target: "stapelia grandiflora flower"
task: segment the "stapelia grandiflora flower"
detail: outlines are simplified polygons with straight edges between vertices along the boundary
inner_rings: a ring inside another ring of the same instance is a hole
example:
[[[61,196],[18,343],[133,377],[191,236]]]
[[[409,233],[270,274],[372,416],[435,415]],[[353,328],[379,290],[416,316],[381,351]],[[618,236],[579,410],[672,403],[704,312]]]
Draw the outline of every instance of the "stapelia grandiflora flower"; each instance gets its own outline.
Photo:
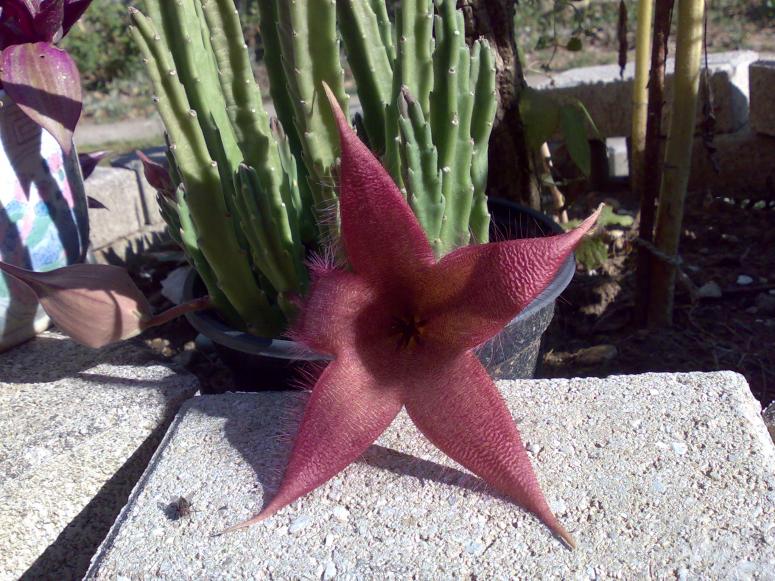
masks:
[[[315,265],[311,288],[293,333],[294,338],[316,351],[334,356],[312,389],[280,488],[258,515],[227,530],[233,530],[257,523],[329,480],[357,458],[385,430],[404,406],[416,426],[442,451],[539,518],[572,547],[575,542],[551,512],[543,496],[515,424],[499,392],[472,350],[491,338],[547,287],[564,261],[595,222],[597,213],[575,230],[559,236],[492,243],[461,248],[436,261],[429,242],[403,196],[379,162],[353,132],[332,95],[328,94],[340,130],[341,158],[339,193],[342,239],[351,270]]]

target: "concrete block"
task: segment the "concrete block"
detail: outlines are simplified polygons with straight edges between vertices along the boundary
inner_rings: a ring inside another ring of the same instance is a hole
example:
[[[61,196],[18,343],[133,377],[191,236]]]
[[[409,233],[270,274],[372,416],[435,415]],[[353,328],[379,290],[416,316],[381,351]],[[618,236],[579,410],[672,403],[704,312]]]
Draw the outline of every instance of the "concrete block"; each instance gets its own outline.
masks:
[[[775,61],[771,60],[767,61],[762,60],[752,63],[749,68],[750,94],[750,121],[752,129],[756,132],[770,136],[775,136]]]
[[[713,144],[716,149],[715,155],[719,168],[717,173],[700,138],[695,140],[692,156],[692,165],[689,183],[689,191],[710,192],[738,199],[755,198],[763,194],[765,198],[771,199],[775,190],[775,137],[755,133],[747,127],[736,133],[716,135]]]
[[[631,135],[632,91],[632,81],[634,74],[634,63],[629,63],[625,70],[623,78],[620,78],[618,65],[607,65],[572,69],[537,82],[533,87],[562,101],[578,99],[585,105],[603,137],[627,137]],[[716,132],[721,133],[731,133],[737,131],[747,123],[749,86],[748,66],[758,59],[758,53],[751,51],[735,51],[709,55],[708,63],[711,74],[711,84],[714,100],[714,110],[716,117]],[[669,127],[669,105],[671,101],[672,75],[674,68],[674,59],[668,59],[667,66],[666,96],[668,105],[665,109],[665,127]],[[698,125],[701,120],[701,107],[698,107]]]
[[[156,197],[156,191],[148,182],[145,178],[142,163],[134,152],[130,152],[113,160],[112,165],[115,167],[120,167],[134,171],[137,177],[139,190],[142,197],[144,207],[145,223],[152,226],[161,226],[165,224],[160,212]],[[144,150],[144,153],[154,161],[167,166],[167,161],[165,154],[166,147],[157,147]]]
[[[180,404],[199,388],[194,377],[177,373],[159,363],[142,344],[129,342],[99,350],[84,349],[58,334],[48,332],[0,357],[0,556],[0,579],[80,579],[145,467]]]
[[[217,537],[211,535],[258,512],[265,492],[276,491],[306,395],[291,393],[231,394],[194,398],[183,407],[111,532],[94,559],[86,579],[295,579],[610,578],[775,578],[775,451],[744,377],[730,372],[715,373],[659,374],[590,379],[499,382],[499,386],[520,427],[549,503],[580,544],[576,551],[567,550],[532,517],[496,495],[478,479],[462,471],[418,434],[404,412],[364,456],[334,479],[269,520],[247,530]],[[176,521],[168,507],[182,495],[195,511]]]
[[[141,230],[146,224],[144,205],[135,172],[127,169],[98,167],[85,183],[87,195],[94,197],[105,205],[108,209],[89,209],[91,234],[91,247],[96,250]]]

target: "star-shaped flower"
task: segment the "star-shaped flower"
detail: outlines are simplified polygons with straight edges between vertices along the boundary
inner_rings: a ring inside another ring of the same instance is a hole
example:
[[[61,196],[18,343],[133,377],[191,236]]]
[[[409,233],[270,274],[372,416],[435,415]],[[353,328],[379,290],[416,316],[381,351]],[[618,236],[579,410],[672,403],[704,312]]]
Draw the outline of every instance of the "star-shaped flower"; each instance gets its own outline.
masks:
[[[542,494],[516,426],[495,385],[472,350],[495,335],[546,288],[573,249],[596,220],[597,212],[574,231],[554,237],[498,242],[461,248],[436,261],[428,240],[406,201],[377,159],[355,135],[332,94],[328,94],[340,130],[341,160],[339,191],[342,239],[351,271],[320,264],[313,266],[313,281],[292,336],[313,350],[334,356],[313,387],[279,491],[258,515],[230,530],[258,523],[330,479],[359,457],[391,423],[403,406],[420,431],[445,453],[536,516],[572,547],[574,540],[553,515]]]

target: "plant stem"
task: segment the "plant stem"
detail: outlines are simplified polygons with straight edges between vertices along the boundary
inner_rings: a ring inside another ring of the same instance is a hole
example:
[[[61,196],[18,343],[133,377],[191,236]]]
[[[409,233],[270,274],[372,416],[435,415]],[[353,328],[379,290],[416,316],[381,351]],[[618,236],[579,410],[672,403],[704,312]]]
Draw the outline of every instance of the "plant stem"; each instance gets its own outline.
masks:
[[[662,136],[662,111],[664,103],[665,73],[665,66],[673,0],[656,0],[650,74],[648,84],[647,124],[643,167],[649,170],[643,172],[641,192],[639,237],[647,243],[639,246],[637,266],[636,306],[634,313],[637,323],[644,325],[649,301],[651,254],[647,245],[653,243],[653,231],[655,216],[655,207],[661,179],[661,165],[660,156]]]
[[[670,129],[666,151],[659,201],[655,235],[655,245],[662,253],[672,256],[676,255],[679,246],[685,199],[691,165],[691,158],[695,127],[700,75],[700,64],[702,52],[704,0],[679,0],[678,27],[676,43],[676,62],[673,86],[674,90]],[[651,285],[648,320],[650,326],[664,326],[672,324],[672,320],[676,267],[652,256]]]
[[[153,327],[159,326],[187,313],[204,310],[212,308],[212,302],[209,296],[204,296],[172,307],[144,321],[142,325],[143,330]]]

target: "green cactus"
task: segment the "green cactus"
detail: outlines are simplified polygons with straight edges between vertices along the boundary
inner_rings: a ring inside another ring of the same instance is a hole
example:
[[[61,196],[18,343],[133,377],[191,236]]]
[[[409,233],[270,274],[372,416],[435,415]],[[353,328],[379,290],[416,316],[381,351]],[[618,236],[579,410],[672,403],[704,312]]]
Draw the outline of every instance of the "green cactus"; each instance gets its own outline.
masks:
[[[157,105],[167,130],[170,176],[178,192],[159,194],[160,209],[173,237],[184,249],[220,312],[229,322],[257,334],[278,335],[295,313],[293,297],[304,293],[307,286],[306,253],[337,234],[335,171],[339,152],[338,132],[321,87],[327,82],[344,110],[348,110],[337,33],[337,17],[363,109],[358,126],[404,192],[439,257],[471,240],[486,243],[489,223],[486,200],[487,144],[496,108],[493,56],[486,42],[477,41],[470,50],[463,41],[463,19],[453,0],[403,0],[391,25],[385,0],[259,0],[258,5],[271,93],[278,119],[269,120],[254,78],[233,0],[145,0],[150,19],[132,8],[132,33],[144,55],[156,95]]]

